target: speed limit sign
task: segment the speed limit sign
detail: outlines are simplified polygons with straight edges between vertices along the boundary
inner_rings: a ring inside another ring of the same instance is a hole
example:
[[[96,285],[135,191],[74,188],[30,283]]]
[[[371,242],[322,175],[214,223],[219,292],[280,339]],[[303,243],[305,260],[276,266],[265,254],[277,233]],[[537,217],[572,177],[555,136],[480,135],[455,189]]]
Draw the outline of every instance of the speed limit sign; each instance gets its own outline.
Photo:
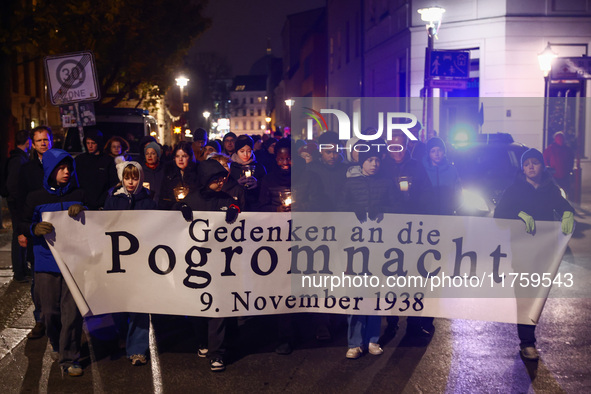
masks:
[[[89,51],[58,55],[45,58],[45,67],[46,75],[50,92],[50,99],[53,105],[61,105],[79,102],[96,101],[100,100],[100,91],[96,74],[93,54]]]

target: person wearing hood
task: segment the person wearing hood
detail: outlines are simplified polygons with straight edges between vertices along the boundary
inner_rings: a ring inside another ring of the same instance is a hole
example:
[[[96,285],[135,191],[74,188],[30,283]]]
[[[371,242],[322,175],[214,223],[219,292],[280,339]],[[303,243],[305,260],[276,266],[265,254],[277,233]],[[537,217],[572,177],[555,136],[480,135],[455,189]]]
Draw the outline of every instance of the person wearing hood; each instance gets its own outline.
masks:
[[[129,162],[123,161],[117,164],[117,172],[120,183],[110,190],[105,203],[104,210],[151,210],[157,208],[157,203],[151,198],[150,191],[142,186],[144,181],[142,166],[137,162],[133,161]],[[121,336],[125,337],[127,356],[133,366],[139,366],[147,364],[147,357],[149,353],[149,314],[141,313],[124,313],[113,314],[114,320],[118,323],[119,331]]]
[[[267,173],[265,166],[258,162],[253,152],[254,143],[251,137],[246,135],[242,135],[236,140],[235,147],[236,152],[231,156],[232,162],[230,169],[230,175],[244,188],[246,197],[246,205],[245,210],[252,210],[257,206],[260,189],[260,182]]]
[[[162,152],[162,146],[156,142],[153,141],[148,143],[144,147],[144,162],[142,163],[142,167],[144,175],[143,185],[148,188],[151,192],[152,197],[154,201],[158,202],[160,198],[160,193],[165,174],[164,167],[161,160]]]
[[[197,173],[200,187],[196,190],[190,192],[177,208],[181,210],[184,218],[189,222],[193,221],[193,211],[221,211],[226,212],[226,221],[229,225],[235,222],[241,210],[238,199],[223,191],[224,185],[229,176],[228,172],[218,160],[208,159],[200,163]],[[225,371],[226,335],[226,329],[228,318],[209,318],[191,317],[191,321],[199,342],[198,357],[209,357],[211,371],[220,372]],[[203,331],[207,331],[206,336]]]
[[[98,130],[91,129],[86,131],[83,141],[87,151],[79,155],[75,159],[78,178],[81,188],[84,190],[89,209],[96,210],[103,207],[109,190],[117,183],[117,178],[115,164],[112,158],[102,152],[100,148],[103,142],[103,134]]]
[[[555,213],[561,218],[563,234],[571,234],[574,228],[574,209],[562,195],[559,188],[554,182],[551,175],[544,165],[544,158],[541,152],[533,148],[524,152],[521,158],[521,166],[522,172],[511,186],[506,189],[497,206],[494,213],[495,218],[522,220],[525,224],[525,231],[535,236],[535,221],[555,221]],[[535,325],[518,324],[517,329],[520,342],[520,354],[524,359],[535,361],[539,359],[539,355],[535,345],[536,341],[535,334]]]
[[[46,328],[46,332],[53,350],[51,358],[58,359],[64,372],[71,376],[81,376],[83,371],[79,363],[82,327],[82,318],[66,283],[43,235],[54,233],[53,224],[42,220],[42,212],[60,211],[66,209],[70,217],[77,217],[84,209],[84,191],[78,188],[74,159],[65,151],[58,149],[47,150],[43,156],[43,188],[33,192],[27,196],[22,226],[24,231],[29,231],[32,235],[35,258],[35,292],[41,303],[41,316]]]
[[[423,165],[429,178],[432,188],[431,199],[427,213],[438,215],[454,215],[461,202],[461,185],[459,176],[457,170],[454,165],[447,160],[446,153],[446,147],[444,141],[438,137],[433,137],[426,143],[426,155],[423,159]]]

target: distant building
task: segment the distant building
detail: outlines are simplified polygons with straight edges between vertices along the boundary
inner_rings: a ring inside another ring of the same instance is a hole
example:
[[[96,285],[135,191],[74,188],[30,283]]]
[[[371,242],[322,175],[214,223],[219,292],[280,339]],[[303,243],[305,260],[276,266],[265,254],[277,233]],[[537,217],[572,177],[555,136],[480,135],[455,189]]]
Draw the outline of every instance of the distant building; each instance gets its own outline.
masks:
[[[230,94],[231,99],[230,122],[230,130],[239,135],[246,134],[250,135],[257,134],[262,134],[266,128],[267,88],[267,75],[244,75],[235,77]]]

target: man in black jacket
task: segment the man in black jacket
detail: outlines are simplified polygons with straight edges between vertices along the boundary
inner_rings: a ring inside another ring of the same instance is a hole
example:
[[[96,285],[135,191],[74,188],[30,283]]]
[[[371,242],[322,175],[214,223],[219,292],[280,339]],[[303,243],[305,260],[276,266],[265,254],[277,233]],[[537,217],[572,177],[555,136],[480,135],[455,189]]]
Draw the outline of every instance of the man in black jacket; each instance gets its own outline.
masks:
[[[101,151],[102,141],[102,133],[97,130],[89,130],[85,132],[84,143],[86,148],[86,152],[79,155],[75,159],[80,187],[84,190],[89,209],[99,209],[104,205],[109,189],[114,186],[118,182],[115,164],[112,158]]]
[[[13,233],[11,248],[12,267],[15,282],[27,282],[27,277],[31,276],[26,259],[26,247],[19,246],[18,237],[18,226],[21,220],[21,211],[19,208],[19,174],[22,166],[29,161],[29,157],[28,153],[31,146],[31,139],[27,130],[19,130],[15,136],[16,148],[10,152],[10,156],[6,165],[6,183],[7,203],[11,217]]]
[[[28,195],[34,191],[43,188],[43,182],[44,174],[42,160],[44,154],[52,148],[53,142],[53,136],[51,128],[44,126],[38,126],[31,131],[32,151],[32,156],[30,161],[22,165],[19,175],[18,210],[23,212],[24,208],[24,203]],[[34,291],[35,284],[33,279],[31,286],[31,292],[35,308],[33,312],[36,323],[33,329],[28,335],[29,340],[43,337],[45,332],[45,326],[41,319],[41,305]],[[18,240],[20,246],[27,247],[27,258],[31,263],[32,269],[34,269],[34,257],[32,245],[30,241],[30,234],[19,231]]]

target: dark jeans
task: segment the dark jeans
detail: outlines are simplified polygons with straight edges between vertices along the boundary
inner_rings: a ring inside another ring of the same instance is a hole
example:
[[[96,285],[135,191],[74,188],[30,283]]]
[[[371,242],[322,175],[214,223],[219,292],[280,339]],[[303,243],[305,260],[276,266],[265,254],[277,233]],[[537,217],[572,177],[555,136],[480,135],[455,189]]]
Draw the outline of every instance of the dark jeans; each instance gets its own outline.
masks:
[[[225,340],[226,334],[226,330],[228,318],[213,318],[189,317],[190,320],[199,342],[199,346],[207,347],[208,351],[208,357],[211,359],[224,359],[226,351],[226,344]],[[207,332],[207,340],[205,340],[205,332]]]
[[[76,305],[69,289],[61,274],[49,272],[35,272],[35,278],[36,282],[35,289],[36,294],[41,303],[42,310],[41,317],[46,327],[46,333],[52,346],[54,351],[59,351],[60,357],[60,366],[67,367],[78,361],[80,357],[81,337],[83,320]]]

